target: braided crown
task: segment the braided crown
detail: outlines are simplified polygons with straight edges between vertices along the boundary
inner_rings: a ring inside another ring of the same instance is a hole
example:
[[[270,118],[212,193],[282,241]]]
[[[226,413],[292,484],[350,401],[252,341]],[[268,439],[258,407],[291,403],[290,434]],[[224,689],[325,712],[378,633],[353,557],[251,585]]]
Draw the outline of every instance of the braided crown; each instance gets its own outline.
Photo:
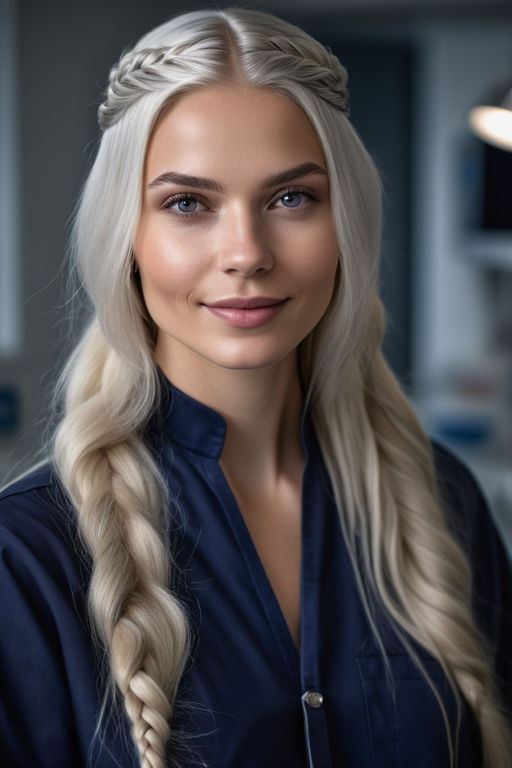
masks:
[[[337,57],[314,41],[280,35],[267,38],[262,43],[246,46],[243,52],[235,48],[235,53],[230,56],[218,45],[208,45],[208,57],[200,46],[183,43],[169,47],[162,47],[135,49],[124,54],[118,64],[111,69],[105,102],[98,109],[99,125],[103,131],[118,121],[124,112],[145,94],[166,88],[173,83],[197,82],[198,76],[207,81],[213,79],[212,74],[225,78],[234,72],[249,73],[244,79],[257,85],[275,85],[277,71],[282,80],[293,79],[342,112],[348,113],[347,73]]]
[[[296,79],[325,101],[344,113],[348,113],[348,105],[347,72],[335,55],[318,44],[310,45],[302,38],[278,36],[267,39],[268,45],[274,49],[266,51],[266,60],[272,63],[272,69],[281,68],[284,75],[288,72]]]

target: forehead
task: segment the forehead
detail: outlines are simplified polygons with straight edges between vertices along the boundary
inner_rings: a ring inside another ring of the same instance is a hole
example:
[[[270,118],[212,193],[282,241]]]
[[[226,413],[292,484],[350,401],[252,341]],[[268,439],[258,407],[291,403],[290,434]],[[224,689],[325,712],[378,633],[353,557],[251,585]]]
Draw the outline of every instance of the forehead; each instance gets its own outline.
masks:
[[[315,130],[304,110],[285,96],[273,90],[240,85],[214,85],[205,87],[183,96],[164,113],[156,125],[149,143],[146,158],[146,176],[152,178],[166,170],[180,170],[204,175],[208,168],[213,172],[222,168],[227,172],[231,169],[246,173],[249,169],[274,170],[308,160],[325,166],[323,151]]]

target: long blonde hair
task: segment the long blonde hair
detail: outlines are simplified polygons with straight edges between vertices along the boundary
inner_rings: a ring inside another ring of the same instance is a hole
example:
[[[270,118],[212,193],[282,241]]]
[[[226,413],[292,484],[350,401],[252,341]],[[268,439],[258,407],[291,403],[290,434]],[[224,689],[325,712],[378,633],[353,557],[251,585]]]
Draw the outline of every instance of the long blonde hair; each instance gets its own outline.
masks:
[[[186,13],[148,33],[111,71],[106,101],[98,110],[103,137],[77,212],[73,243],[78,270],[93,307],[92,318],[62,377],[66,411],[55,435],[54,465],[77,511],[79,529],[94,562],[88,600],[93,624],[108,654],[113,685],[123,697],[142,766],[162,768],[171,732],[173,707],[188,651],[187,619],[168,587],[172,563],[168,547],[167,488],[143,435],[160,399],[159,380],[153,356],[154,332],[133,273],[132,245],[140,212],[143,166],[148,140],[159,117],[180,95],[214,82],[242,81],[252,86],[275,89],[297,103],[308,115],[323,147],[329,173],[333,215],[340,249],[340,280],[327,313],[301,346],[300,357],[317,435],[339,507],[343,534],[350,552],[364,606],[378,638],[372,606],[379,605],[393,621],[412,657],[422,666],[408,639],[416,640],[440,662],[460,705],[460,695],[468,702],[480,727],[486,768],[503,768],[511,754],[508,730],[495,698],[491,669],[471,609],[471,580],[468,560],[448,529],[438,497],[430,445],[381,352],[385,316],[377,294],[380,235],[380,182],[374,165],[347,118],[346,73],[337,58],[300,29],[261,12],[232,9]],[[433,686],[445,718],[452,765],[456,765],[456,750],[442,702]]]

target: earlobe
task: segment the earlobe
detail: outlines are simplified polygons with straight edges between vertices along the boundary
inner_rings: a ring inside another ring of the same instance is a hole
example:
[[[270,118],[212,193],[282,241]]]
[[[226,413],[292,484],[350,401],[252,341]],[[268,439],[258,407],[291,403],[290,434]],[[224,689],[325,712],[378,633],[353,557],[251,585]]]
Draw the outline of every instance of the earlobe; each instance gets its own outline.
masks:
[[[131,263],[130,280],[135,288],[136,293],[139,299],[144,303],[142,287],[141,276],[136,258],[134,253],[132,251],[131,259]]]

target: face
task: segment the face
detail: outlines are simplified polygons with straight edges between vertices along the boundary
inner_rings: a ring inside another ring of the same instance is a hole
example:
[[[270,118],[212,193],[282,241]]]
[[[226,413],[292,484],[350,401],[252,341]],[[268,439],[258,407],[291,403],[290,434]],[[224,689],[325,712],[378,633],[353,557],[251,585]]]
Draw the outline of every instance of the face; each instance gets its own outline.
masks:
[[[230,85],[214,85],[183,96],[158,122],[149,144],[145,165],[142,210],[134,247],[146,306],[157,327],[156,358],[163,370],[173,379],[172,370],[194,370],[206,373],[211,365],[228,369],[250,369],[276,365],[295,354],[298,344],[309,334],[325,312],[332,295],[338,262],[338,248],[330,213],[329,188],[324,155],[314,129],[303,110],[283,96],[269,90]]]

